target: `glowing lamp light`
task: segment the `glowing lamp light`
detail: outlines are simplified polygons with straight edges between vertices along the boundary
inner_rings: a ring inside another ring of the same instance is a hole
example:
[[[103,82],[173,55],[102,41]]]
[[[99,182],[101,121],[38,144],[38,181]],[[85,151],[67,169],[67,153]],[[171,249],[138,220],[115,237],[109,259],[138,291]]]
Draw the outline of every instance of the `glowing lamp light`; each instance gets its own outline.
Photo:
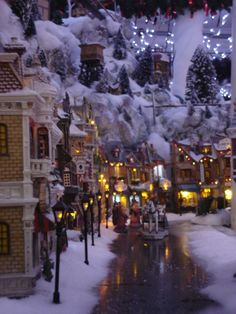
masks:
[[[100,201],[101,201],[102,197],[102,194],[99,190],[96,194],[97,196],[97,200]]]
[[[92,193],[89,195],[89,202],[90,206],[92,206],[94,202],[94,197]]]
[[[82,200],[82,207],[83,211],[87,212],[86,211],[88,210],[89,206],[89,200],[88,196],[84,196]]]
[[[62,201],[60,200],[52,207],[55,220],[56,224],[58,225],[62,224],[65,218],[65,215],[68,208],[66,204]]]
[[[232,193],[231,189],[227,189],[224,191],[225,197],[225,199],[229,201],[232,199]]]
[[[105,198],[108,199],[109,199],[109,195],[110,195],[109,191],[106,191],[105,194]]]

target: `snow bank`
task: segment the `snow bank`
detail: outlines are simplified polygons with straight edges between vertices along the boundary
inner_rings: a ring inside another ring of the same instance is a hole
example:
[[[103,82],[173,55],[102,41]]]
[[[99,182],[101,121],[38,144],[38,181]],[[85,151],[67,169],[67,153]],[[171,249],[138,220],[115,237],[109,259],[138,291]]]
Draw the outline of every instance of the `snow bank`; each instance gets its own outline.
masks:
[[[109,262],[114,258],[114,254],[109,251],[108,246],[118,235],[111,230],[102,228],[101,233],[101,238],[95,238],[95,247],[88,246],[88,251],[89,265],[84,264],[84,242],[78,242],[78,238],[75,231],[69,231],[69,246],[66,252],[61,253],[60,276],[60,281],[59,288],[61,300],[61,305],[52,304],[52,300],[54,289],[54,277],[52,282],[47,282],[42,278],[38,280],[34,295],[29,297],[17,300],[15,299],[1,298],[0,304],[3,313],[18,314],[66,314],[89,314],[98,301],[98,296],[92,291],[101,281],[106,275]],[[89,237],[89,245],[91,239]]]

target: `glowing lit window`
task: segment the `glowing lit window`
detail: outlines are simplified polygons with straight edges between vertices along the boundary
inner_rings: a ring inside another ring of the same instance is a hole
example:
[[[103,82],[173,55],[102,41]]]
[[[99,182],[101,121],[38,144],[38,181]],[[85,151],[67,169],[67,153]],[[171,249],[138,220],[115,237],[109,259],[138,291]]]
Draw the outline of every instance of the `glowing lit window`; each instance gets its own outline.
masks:
[[[9,226],[5,223],[0,223],[0,255],[4,255],[9,254],[9,241],[10,243],[9,234]]]
[[[0,124],[0,155],[4,155],[8,153],[8,149],[7,136],[7,126],[4,124]]]

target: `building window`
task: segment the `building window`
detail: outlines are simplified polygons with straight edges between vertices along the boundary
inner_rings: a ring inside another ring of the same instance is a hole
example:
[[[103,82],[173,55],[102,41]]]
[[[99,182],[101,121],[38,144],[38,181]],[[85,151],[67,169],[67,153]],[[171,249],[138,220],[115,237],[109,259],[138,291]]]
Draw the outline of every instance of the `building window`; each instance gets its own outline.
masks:
[[[0,223],[0,255],[4,255],[9,254],[9,249],[10,245],[9,244],[10,240],[9,235],[9,226],[5,223]]]
[[[179,162],[184,162],[185,160],[184,158],[184,154],[180,154],[179,157]]]
[[[200,149],[200,153],[205,154],[211,154],[212,152],[211,151],[211,147],[207,146],[208,147],[201,147]]]
[[[48,132],[47,128],[43,127],[40,127],[37,132],[38,138],[38,158],[41,159],[48,158],[49,156],[49,145]]]
[[[5,155],[8,153],[8,149],[7,132],[7,126],[4,124],[0,124],[0,155]]]
[[[192,177],[192,170],[190,169],[181,169],[180,172],[180,177],[184,179],[184,178],[188,178],[188,179]]]

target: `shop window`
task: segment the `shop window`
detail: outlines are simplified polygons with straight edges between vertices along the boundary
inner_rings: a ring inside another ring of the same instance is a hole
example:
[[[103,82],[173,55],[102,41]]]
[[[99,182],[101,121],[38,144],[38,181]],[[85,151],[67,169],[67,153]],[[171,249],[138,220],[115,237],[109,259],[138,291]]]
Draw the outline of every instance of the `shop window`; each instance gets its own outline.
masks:
[[[49,145],[48,132],[47,128],[43,127],[42,127],[37,130],[38,143],[38,157],[39,159],[48,158],[49,156]]]
[[[139,181],[140,180],[139,171],[138,172],[137,168],[133,168],[130,172],[131,176],[131,181]]]
[[[9,254],[10,243],[9,228],[8,224],[4,223],[0,223],[0,255],[4,255]]]
[[[8,145],[7,130],[7,126],[4,124],[0,124],[0,155],[4,155],[8,154]]]

